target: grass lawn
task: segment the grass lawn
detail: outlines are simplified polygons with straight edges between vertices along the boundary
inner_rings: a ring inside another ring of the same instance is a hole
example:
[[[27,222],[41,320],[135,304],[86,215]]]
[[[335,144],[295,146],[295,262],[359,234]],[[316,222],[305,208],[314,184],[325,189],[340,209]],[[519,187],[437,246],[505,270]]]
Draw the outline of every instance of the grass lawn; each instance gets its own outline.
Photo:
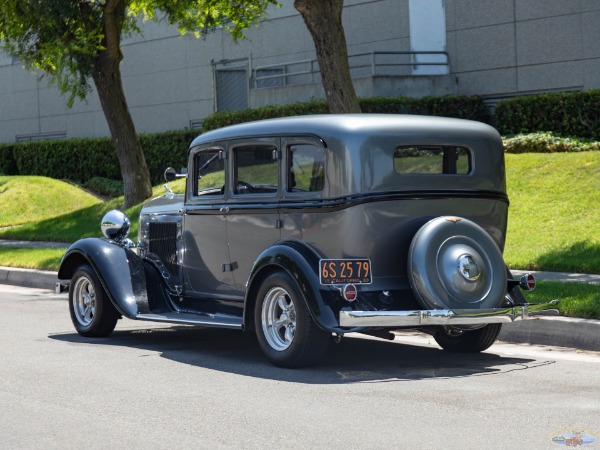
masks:
[[[558,308],[561,316],[573,317],[591,319],[600,319],[600,286],[589,284],[570,282],[561,282],[539,281],[535,290],[523,293],[530,303],[543,303],[555,299],[561,299]]]
[[[39,222],[56,217],[59,214],[71,213],[75,211],[102,204],[101,200],[90,194],[70,184],[57,180],[45,177],[31,176],[12,177],[0,176],[0,228],[24,224],[32,222]]]
[[[82,191],[75,186],[55,180],[51,180],[56,182],[57,190],[46,190],[46,202],[51,205],[54,215],[36,218],[34,212],[27,215],[28,220],[23,221],[18,225],[13,227],[0,229],[0,239],[8,239],[38,241],[72,242],[85,237],[101,237],[100,222],[104,214],[112,209],[123,209],[123,197],[118,198],[103,202],[88,194],[95,201],[82,202],[78,208],[71,207],[72,198],[77,199]],[[37,190],[30,189],[21,191],[18,196],[14,195],[0,196],[0,210],[18,210],[21,204],[27,204],[38,196]],[[142,205],[140,204],[125,210],[132,222],[130,236],[136,239],[138,218]],[[185,188],[185,180],[182,179],[168,184],[175,193],[183,193]],[[164,186],[160,185],[153,188],[153,198],[165,194]],[[3,178],[18,179],[31,177],[0,177],[0,183]],[[48,202],[48,198],[52,198],[52,202]],[[6,194],[10,193],[7,187]]]
[[[54,271],[58,271],[61,259],[65,252],[65,249],[40,249],[18,248],[0,246],[0,266],[47,270]]]
[[[590,273],[600,273],[600,151],[578,153],[530,154],[506,155],[508,193],[510,200],[508,230],[504,256],[509,267],[518,269]]]

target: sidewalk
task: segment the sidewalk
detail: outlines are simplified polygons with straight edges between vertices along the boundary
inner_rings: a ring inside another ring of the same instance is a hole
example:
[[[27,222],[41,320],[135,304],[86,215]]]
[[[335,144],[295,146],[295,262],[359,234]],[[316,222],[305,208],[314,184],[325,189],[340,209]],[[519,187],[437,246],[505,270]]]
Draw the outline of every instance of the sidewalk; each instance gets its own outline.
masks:
[[[600,351],[600,320],[591,320],[561,317],[541,317],[537,320],[529,320],[505,324],[502,328],[499,339],[508,342],[569,347],[581,350]],[[0,284],[7,284],[33,288],[49,289],[54,290],[56,281],[58,281],[57,272],[5,267],[0,266]],[[512,270],[512,274],[517,278],[526,273],[531,273],[539,280],[591,283],[600,285],[600,275],[544,272]],[[0,240],[0,246],[22,247],[29,248],[66,248],[70,245],[65,243],[47,242],[11,241]]]

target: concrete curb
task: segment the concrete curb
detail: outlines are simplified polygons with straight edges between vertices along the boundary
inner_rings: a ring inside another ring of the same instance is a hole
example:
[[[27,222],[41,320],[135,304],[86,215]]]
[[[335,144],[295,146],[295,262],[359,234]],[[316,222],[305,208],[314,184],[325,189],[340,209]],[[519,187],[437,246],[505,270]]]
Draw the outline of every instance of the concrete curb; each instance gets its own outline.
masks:
[[[600,351],[600,321],[575,318],[561,317],[542,317],[538,319],[529,320],[504,324],[498,339],[506,342],[517,343],[527,343],[539,345],[548,345],[580,349],[581,350]]]
[[[58,281],[58,272],[46,271],[30,269],[25,269],[0,266],[0,284],[6,284],[34,288],[47,289],[54,290],[56,282]]]
[[[600,321],[573,318],[557,317],[549,317],[504,324],[498,340],[514,343],[528,343],[538,345],[551,345],[593,351],[600,351]],[[54,290],[57,280],[57,272],[6,267],[0,266],[0,284],[7,284],[25,287]]]

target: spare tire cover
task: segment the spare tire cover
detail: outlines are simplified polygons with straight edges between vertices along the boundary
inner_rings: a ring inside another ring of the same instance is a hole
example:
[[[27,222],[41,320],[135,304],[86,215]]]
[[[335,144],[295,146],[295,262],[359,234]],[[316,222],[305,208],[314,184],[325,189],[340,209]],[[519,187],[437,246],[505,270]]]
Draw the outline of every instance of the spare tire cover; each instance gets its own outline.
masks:
[[[470,220],[454,217],[438,217],[423,225],[415,235],[410,246],[408,258],[408,276],[411,287],[419,303],[427,309],[488,309],[498,307],[506,294],[507,280],[506,268],[499,248],[487,232]]]

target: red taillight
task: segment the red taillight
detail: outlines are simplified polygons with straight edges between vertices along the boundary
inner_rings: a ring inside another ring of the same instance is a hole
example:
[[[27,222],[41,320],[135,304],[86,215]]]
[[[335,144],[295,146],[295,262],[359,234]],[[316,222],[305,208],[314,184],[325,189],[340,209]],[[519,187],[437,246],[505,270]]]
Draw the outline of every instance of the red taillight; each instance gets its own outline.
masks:
[[[522,289],[532,291],[530,290],[534,290],[536,286],[536,282],[535,277],[531,274],[527,274],[523,276],[522,276],[519,284]]]
[[[344,299],[350,302],[356,300],[357,296],[357,289],[355,285],[351,284],[348,284],[343,287],[342,292]]]

